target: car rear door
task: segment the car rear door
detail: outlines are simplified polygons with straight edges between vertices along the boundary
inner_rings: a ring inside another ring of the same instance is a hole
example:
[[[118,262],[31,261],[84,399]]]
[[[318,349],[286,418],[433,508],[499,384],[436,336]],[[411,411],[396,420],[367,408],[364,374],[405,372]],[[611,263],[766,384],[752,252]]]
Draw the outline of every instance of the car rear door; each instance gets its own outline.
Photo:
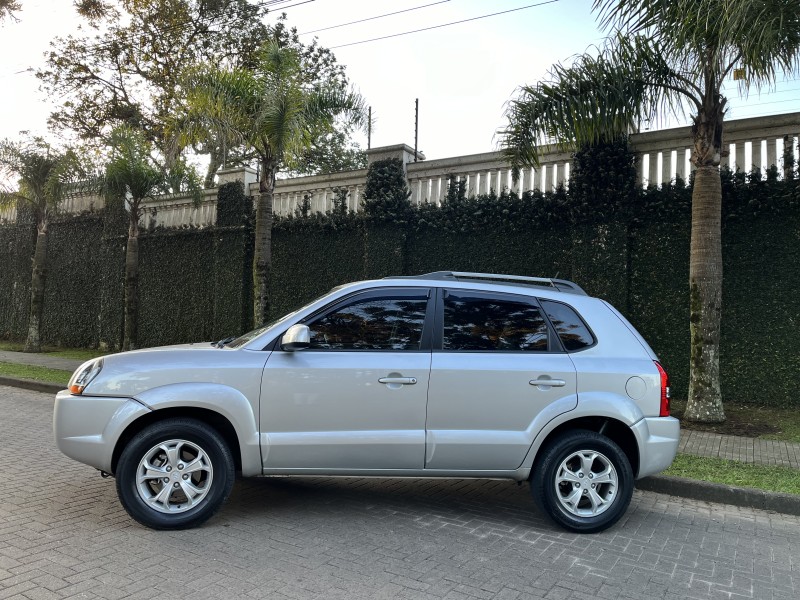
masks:
[[[431,368],[426,429],[426,469],[455,471],[462,470],[513,470],[520,466],[539,429],[556,415],[575,408],[577,404],[576,372],[569,355],[564,351],[536,299],[523,295],[442,288],[439,293]]]

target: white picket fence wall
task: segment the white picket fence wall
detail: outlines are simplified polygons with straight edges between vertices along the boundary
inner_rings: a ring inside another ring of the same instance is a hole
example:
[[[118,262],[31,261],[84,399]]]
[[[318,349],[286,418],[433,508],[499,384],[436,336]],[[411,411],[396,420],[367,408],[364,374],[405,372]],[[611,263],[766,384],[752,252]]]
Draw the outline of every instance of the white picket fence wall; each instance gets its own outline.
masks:
[[[544,153],[540,167],[523,169],[518,180],[513,182],[510,169],[501,152],[495,152],[441,159],[409,162],[414,152],[406,146],[405,159],[412,203],[439,203],[446,193],[450,180],[465,181],[468,196],[507,189],[520,193],[531,190],[553,190],[569,181],[572,154],[553,150]],[[725,125],[725,138],[730,154],[721,163],[735,170],[750,172],[755,166],[764,170],[773,165],[783,172],[784,147],[788,148],[795,161],[799,160],[798,139],[800,132],[800,113],[728,121]],[[692,137],[690,126],[635,134],[630,137],[631,148],[638,156],[640,185],[659,185],[680,178],[687,180],[693,167],[690,163]],[[311,210],[322,212],[333,209],[334,188],[345,187],[350,191],[349,206],[355,210],[359,208],[366,171],[354,171],[335,175],[298,178],[279,181],[276,187],[275,214],[290,215],[306,196],[310,199]],[[257,186],[252,186],[251,193],[257,193]],[[387,154],[382,148],[374,151]]]
[[[439,203],[445,194],[450,180],[464,181],[469,196],[495,191],[512,190],[518,193],[536,189],[547,191],[568,183],[571,154],[553,150],[544,154],[539,168],[523,169],[517,182],[512,181],[510,169],[501,152],[495,152],[433,160],[414,160],[413,148],[401,145],[374,149],[367,152],[370,162],[390,156],[401,158],[405,164],[413,204]],[[727,121],[725,125],[725,139],[730,155],[721,158],[722,164],[739,171],[764,170],[773,165],[784,173],[784,151],[799,161],[800,112],[788,114]],[[279,179],[275,185],[274,212],[278,215],[292,215],[307,197],[312,212],[325,212],[333,208],[337,190],[347,189],[348,208],[359,211],[366,177],[366,169],[324,175]],[[689,126],[634,134],[630,138],[631,147],[638,157],[640,185],[660,185],[679,177],[686,180],[690,172],[691,132]],[[152,224],[169,227],[214,225],[216,218],[216,188],[205,190],[202,202],[196,206],[188,195],[173,195],[146,202],[142,222],[143,227]],[[61,208],[64,212],[73,214],[103,208],[103,198],[96,196],[76,196],[67,199]],[[220,172],[220,183],[237,179],[244,181],[252,197],[259,193],[254,170],[243,168]],[[0,212],[0,221],[16,219],[12,208]]]

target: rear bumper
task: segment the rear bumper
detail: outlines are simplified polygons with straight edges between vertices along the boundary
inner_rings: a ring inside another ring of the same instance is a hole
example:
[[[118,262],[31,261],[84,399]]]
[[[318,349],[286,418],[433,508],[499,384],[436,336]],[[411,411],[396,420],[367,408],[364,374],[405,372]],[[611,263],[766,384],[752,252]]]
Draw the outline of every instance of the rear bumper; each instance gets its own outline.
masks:
[[[129,398],[78,396],[72,395],[66,389],[56,394],[53,422],[54,437],[59,450],[72,459],[104,471],[111,472],[113,451],[119,438],[127,426],[137,418],[151,411],[138,402]]]
[[[672,417],[643,418],[631,427],[637,441],[639,449],[639,469],[637,475],[637,479],[660,472],[669,467],[675,458],[680,440],[680,428],[679,421]]]

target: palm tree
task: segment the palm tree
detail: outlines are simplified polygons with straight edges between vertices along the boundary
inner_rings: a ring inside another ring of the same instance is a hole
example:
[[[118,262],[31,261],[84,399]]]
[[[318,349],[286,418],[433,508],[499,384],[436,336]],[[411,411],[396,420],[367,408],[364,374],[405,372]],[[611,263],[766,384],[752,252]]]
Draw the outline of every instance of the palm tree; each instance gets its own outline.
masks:
[[[740,94],[774,84],[779,74],[797,74],[800,63],[800,13],[796,0],[594,0],[593,7],[610,36],[601,49],[578,56],[570,66],[553,65],[547,81],[522,88],[507,109],[508,124],[501,141],[514,168],[537,164],[543,143],[554,142],[563,149],[598,144],[637,129],[643,122],[668,114],[691,114],[693,139],[691,159],[695,168],[692,202],[692,225],[690,255],[690,334],[691,342],[689,400],[685,417],[693,421],[720,422],[725,420],[719,381],[719,351],[722,283],[720,158],[727,154],[723,140],[723,126],[727,102],[723,86],[734,68],[745,68],[746,79],[739,89]]]
[[[223,69],[211,67],[190,73],[187,83],[189,115],[184,121],[195,126],[183,131],[185,142],[201,138],[208,129],[230,143],[239,144],[258,158],[260,176],[256,215],[253,273],[254,289],[254,322],[257,327],[264,323],[270,314],[269,283],[271,264],[271,237],[273,218],[273,198],[276,176],[282,169],[289,169],[311,145],[319,132],[329,130],[338,117],[360,126],[366,119],[366,111],[361,96],[335,83],[315,83],[309,75],[314,72],[305,65],[302,55],[295,49],[271,39],[263,47],[254,69],[236,68]]]
[[[200,187],[197,175],[180,157],[171,161],[171,167],[168,171],[157,165],[151,155],[153,149],[143,132],[121,125],[112,131],[110,142],[111,155],[100,182],[105,196],[111,201],[124,201],[129,218],[128,236],[126,246],[124,286],[124,327],[123,350],[134,350],[138,344],[138,314],[139,244],[140,222],[143,212],[143,202],[163,194],[190,191],[198,201]]]
[[[41,352],[41,327],[47,270],[47,251],[50,219],[69,190],[69,184],[85,173],[74,151],[59,152],[39,137],[24,143],[15,143],[7,140],[0,142],[0,176],[18,179],[18,190],[0,188],[0,206],[15,204],[28,206],[33,212],[37,227],[37,234],[31,274],[31,298],[27,337],[24,352]]]

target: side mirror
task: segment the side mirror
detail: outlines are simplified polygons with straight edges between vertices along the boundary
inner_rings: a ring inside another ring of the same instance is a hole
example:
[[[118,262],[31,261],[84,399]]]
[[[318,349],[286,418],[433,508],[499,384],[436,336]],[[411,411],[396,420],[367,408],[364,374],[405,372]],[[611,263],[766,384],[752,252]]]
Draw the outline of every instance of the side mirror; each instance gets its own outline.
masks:
[[[281,345],[281,350],[292,352],[308,348],[310,345],[310,332],[309,327],[303,324],[295,324],[288,329],[282,338]]]

